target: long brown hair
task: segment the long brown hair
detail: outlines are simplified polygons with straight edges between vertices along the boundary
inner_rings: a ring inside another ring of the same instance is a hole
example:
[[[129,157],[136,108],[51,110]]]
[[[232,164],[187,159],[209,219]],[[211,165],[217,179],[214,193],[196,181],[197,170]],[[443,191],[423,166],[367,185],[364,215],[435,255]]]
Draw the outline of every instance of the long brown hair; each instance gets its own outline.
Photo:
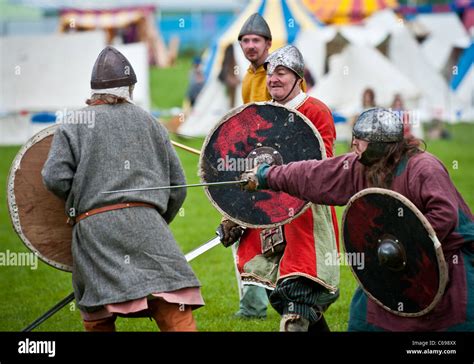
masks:
[[[426,146],[425,142],[412,136],[407,136],[400,142],[389,145],[384,156],[372,165],[366,168],[365,172],[366,174],[366,180],[369,187],[373,187],[390,188],[398,166],[401,161],[405,158],[407,159],[426,150]]]

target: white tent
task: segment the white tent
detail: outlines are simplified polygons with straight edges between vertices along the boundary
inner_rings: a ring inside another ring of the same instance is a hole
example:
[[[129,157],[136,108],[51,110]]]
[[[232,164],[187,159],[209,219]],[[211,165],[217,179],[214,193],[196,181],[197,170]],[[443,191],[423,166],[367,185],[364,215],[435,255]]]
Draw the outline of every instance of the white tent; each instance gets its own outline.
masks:
[[[474,42],[472,42],[469,48],[466,49],[460,57],[456,68],[456,72],[452,79],[450,84],[453,94],[455,97],[453,107],[455,115],[455,120],[459,120],[474,121]]]
[[[15,112],[23,110],[36,111],[54,110],[61,108],[79,107],[84,105],[84,100],[89,94],[88,78],[84,77],[84,69],[88,67],[89,77],[95,59],[105,43],[104,33],[84,33],[70,36],[57,34],[44,36],[14,36],[0,38],[0,47],[2,56],[0,60],[2,85],[0,91],[0,110],[7,112]]]
[[[4,112],[11,112],[23,110],[36,111],[55,110],[61,108],[78,108],[84,106],[84,100],[90,96],[90,77],[93,65],[99,53],[105,46],[104,32],[84,32],[72,34],[57,34],[41,36],[34,36],[6,37],[0,38],[0,51],[2,55],[0,61],[2,85],[0,91],[0,110]],[[130,60],[137,75],[138,82],[135,89],[135,97],[137,104],[149,110],[148,65],[143,62],[146,57],[146,49],[142,43],[115,46]]]
[[[394,27],[391,32],[391,36],[388,51],[388,56],[393,63],[420,88],[422,95],[416,107],[417,114],[422,121],[429,120],[436,118],[450,121],[473,120],[474,84],[465,70],[470,61],[464,61],[462,73],[464,79],[458,89],[449,86],[448,80],[453,78],[458,70],[455,66],[453,54],[454,49],[466,49],[466,54],[471,43],[470,39],[459,18],[455,13],[442,13],[440,14],[419,14],[412,23],[421,26],[428,35],[426,39],[420,44],[415,40],[414,36],[407,27]]]
[[[325,64],[327,56],[327,43],[333,39],[337,33],[337,28],[333,26],[328,26],[326,27],[320,27],[300,33],[296,39],[294,44],[301,52],[305,61],[305,65],[318,82],[325,72]]]
[[[384,10],[377,12],[373,14],[369,17],[365,19],[364,24],[370,29],[374,31],[384,31],[388,33],[395,31],[401,27],[405,27],[405,20],[395,14],[393,10],[389,9],[384,9]]]
[[[336,49],[336,55],[349,45],[363,49],[371,48],[373,52],[378,53],[378,59],[384,59],[384,63],[390,62],[398,74],[402,74],[419,92],[415,98],[400,91],[401,95],[410,111],[417,120],[422,121],[440,118],[447,120],[466,120],[469,114],[466,110],[470,93],[467,78],[460,90],[453,93],[447,82],[417,41],[404,20],[398,17],[390,10],[385,10],[368,17],[363,25],[335,26],[320,28],[301,34],[295,42],[302,51],[308,68],[316,75],[316,89],[311,92],[315,95],[321,95],[322,100],[327,100],[329,107],[347,117],[356,114],[361,97],[353,88],[347,88],[347,77],[340,76],[342,84],[325,85],[329,75],[324,75],[327,52],[331,48],[330,44],[335,41],[337,35],[342,37],[342,41]],[[451,50],[455,46],[465,46],[465,31],[456,27],[460,24],[456,17],[448,16],[446,20],[449,24],[455,24],[454,30],[447,31],[448,35],[438,36],[440,30],[433,31],[431,36],[445,44],[445,48]],[[381,65],[374,60],[367,60],[371,66],[366,68],[366,73],[357,73],[361,80],[366,80],[367,87],[377,83],[369,81],[374,74],[379,75]],[[370,86],[375,89],[377,104],[388,107],[392,101],[387,99],[382,94],[388,90],[383,86]],[[377,76],[380,84],[390,83],[395,86],[401,78],[394,73],[389,77]],[[350,73],[352,59],[348,59],[344,64],[342,72]],[[374,47],[382,47],[386,57],[381,57]],[[429,20],[424,28],[430,31]],[[458,100],[460,94],[464,95],[463,101]],[[355,90],[359,93],[362,86]],[[334,81],[334,70],[333,77],[328,78]],[[324,85],[324,92],[320,89]],[[329,92],[328,87],[333,89]]]
[[[416,106],[417,117],[422,120],[430,120],[434,117],[445,119],[451,119],[453,115],[451,101],[451,93],[447,82],[428,60],[423,52],[420,48],[416,40],[406,27],[400,27],[391,34],[388,50],[388,56],[394,65],[420,89],[421,95],[420,99]]]
[[[39,129],[51,125],[42,123],[31,123],[31,115],[44,111],[53,115],[64,110],[78,109],[86,106],[85,101],[90,95],[90,77],[93,65],[99,52],[106,46],[104,32],[83,32],[85,33],[4,37],[0,38],[0,75],[1,79],[0,94],[0,144],[22,144]],[[138,80],[134,93],[135,102],[144,109],[149,109],[149,82],[147,51],[145,45],[140,43],[125,45],[117,45],[118,49],[129,59],[137,75]]]
[[[389,35],[393,29],[400,26],[400,22],[391,10],[385,10],[376,13],[367,19],[364,25],[334,25],[318,27],[304,32],[300,32],[296,38],[294,45],[302,52],[306,66],[316,78],[316,82],[324,75],[325,71],[326,58],[328,57],[327,50],[327,45],[335,39],[336,35],[341,35],[346,42],[356,45],[375,47],[381,44]]]
[[[325,72],[325,65],[327,56],[327,45],[339,34],[345,40],[347,44],[351,44],[371,47],[376,47],[385,41],[393,31],[403,26],[403,21],[396,16],[392,11],[387,9],[376,13],[366,19],[363,25],[333,25],[320,27],[299,33],[294,43],[301,51],[305,60],[306,65],[317,79],[321,78]]]
[[[428,60],[438,71],[442,71],[446,65],[453,49],[454,48],[467,48],[470,44],[470,38],[461,21],[455,13],[434,13],[430,14],[420,14],[413,20],[420,24],[427,30],[429,34],[426,40],[424,40],[421,47]]]
[[[363,25],[351,25],[339,26],[338,30],[343,37],[347,39],[351,43],[357,45],[362,45],[376,47],[380,45],[390,34],[403,26],[403,20],[396,16],[394,12],[390,9],[386,9],[381,11],[380,11],[373,14],[364,21]]]
[[[421,94],[419,88],[407,77],[402,73],[384,56],[375,48],[367,46],[348,44],[341,53],[331,56],[329,60],[329,72],[323,76],[309,94],[319,99],[328,105],[332,111],[350,118],[355,117],[363,110],[362,101],[362,95],[365,89],[370,88],[375,91],[377,106],[390,107],[396,94],[403,94],[407,108],[412,108],[418,101]],[[336,123],[337,139],[341,141],[350,140],[351,132],[349,123]],[[414,135],[421,137],[422,131],[419,123],[414,123],[411,128]]]
[[[367,88],[371,88],[375,91],[377,104],[381,106],[390,106],[396,93],[403,94],[408,106],[415,105],[420,95],[420,91],[411,80],[400,72],[390,61],[374,48],[365,46],[348,44],[341,54],[333,55],[330,59],[329,71],[324,77],[320,79],[317,85],[310,94],[326,103],[333,110],[347,116],[358,114],[362,109],[361,99],[363,91]]]

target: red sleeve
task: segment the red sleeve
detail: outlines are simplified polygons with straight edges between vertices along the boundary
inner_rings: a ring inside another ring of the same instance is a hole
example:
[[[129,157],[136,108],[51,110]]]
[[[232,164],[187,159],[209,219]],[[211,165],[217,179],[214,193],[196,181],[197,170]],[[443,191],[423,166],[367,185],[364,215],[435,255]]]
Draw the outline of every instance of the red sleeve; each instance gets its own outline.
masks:
[[[409,184],[412,194],[410,198],[416,205],[421,206],[420,210],[430,223],[434,229],[440,242],[441,242],[455,229],[458,223],[457,191],[451,180],[447,171],[440,161],[434,157],[427,154],[415,161],[409,171],[410,175]]]
[[[349,153],[344,155],[323,160],[310,160],[290,163],[286,165],[276,166],[271,166],[266,177],[268,186],[273,190],[286,192],[301,199],[318,204],[331,205],[345,205],[348,201],[357,191],[357,179],[360,178],[360,174],[357,170],[357,156],[353,153]]]
[[[310,97],[301,107],[299,110],[301,112],[311,121],[316,128],[320,134],[324,143],[327,157],[334,157],[334,144],[336,137],[336,132],[334,122],[331,111],[329,109],[325,104],[318,100],[314,98]]]

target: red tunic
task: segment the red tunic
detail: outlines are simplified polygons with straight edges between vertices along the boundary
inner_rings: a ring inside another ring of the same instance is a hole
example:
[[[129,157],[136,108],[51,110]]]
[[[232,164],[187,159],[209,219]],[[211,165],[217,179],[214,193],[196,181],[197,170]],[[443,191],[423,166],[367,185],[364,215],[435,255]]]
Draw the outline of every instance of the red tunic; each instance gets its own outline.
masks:
[[[474,240],[474,220],[470,210],[453,184],[443,164],[430,153],[424,152],[402,161],[397,168],[391,189],[407,197],[423,214],[433,227],[442,246],[448,269],[449,281],[442,299],[432,311],[420,317],[407,318],[394,315],[380,307],[371,300],[367,301],[366,319],[368,323],[390,331],[424,331],[443,330],[452,326],[465,323],[470,320],[467,311],[468,292],[474,291],[474,277],[470,275],[471,282],[468,284],[461,248]],[[266,178],[269,188],[278,191],[284,191],[303,199],[322,204],[345,205],[356,192],[368,187],[365,179],[364,166],[357,161],[357,155],[350,153],[323,161],[307,161],[291,163],[287,165],[271,167]]]
[[[339,252],[337,219],[334,208],[325,206],[312,205],[304,213],[283,227],[283,232],[287,246],[278,266],[278,279],[290,276],[304,276],[321,284],[331,291],[336,291],[339,281],[339,267],[325,265],[325,259],[330,253],[332,257]],[[262,277],[257,270],[252,268],[254,258],[262,259],[260,229],[247,229],[240,240],[237,252],[237,265],[243,280],[257,281],[270,288],[274,288],[276,281],[269,281],[267,277]],[[327,156],[333,157],[333,147],[336,136],[335,128],[331,112],[325,104],[312,97],[307,97],[296,109],[306,116],[318,130],[323,140]]]

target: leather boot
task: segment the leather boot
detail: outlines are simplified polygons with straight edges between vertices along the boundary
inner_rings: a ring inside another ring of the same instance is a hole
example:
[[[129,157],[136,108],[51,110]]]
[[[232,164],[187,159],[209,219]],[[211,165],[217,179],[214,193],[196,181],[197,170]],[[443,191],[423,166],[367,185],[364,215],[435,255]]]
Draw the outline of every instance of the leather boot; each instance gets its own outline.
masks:
[[[114,314],[113,316],[97,320],[91,321],[89,321],[83,320],[84,327],[86,332],[114,332],[116,331],[115,324],[116,317]]]
[[[331,331],[323,315],[321,318],[315,323],[309,326],[308,331],[309,332],[329,332]]]
[[[281,319],[280,324],[280,332],[307,332],[309,325],[309,320],[299,315],[295,314],[284,314]]]
[[[197,331],[196,324],[192,314],[192,310],[190,306],[174,303],[170,303],[159,297],[148,302],[151,315],[154,319],[162,332],[183,331]]]

